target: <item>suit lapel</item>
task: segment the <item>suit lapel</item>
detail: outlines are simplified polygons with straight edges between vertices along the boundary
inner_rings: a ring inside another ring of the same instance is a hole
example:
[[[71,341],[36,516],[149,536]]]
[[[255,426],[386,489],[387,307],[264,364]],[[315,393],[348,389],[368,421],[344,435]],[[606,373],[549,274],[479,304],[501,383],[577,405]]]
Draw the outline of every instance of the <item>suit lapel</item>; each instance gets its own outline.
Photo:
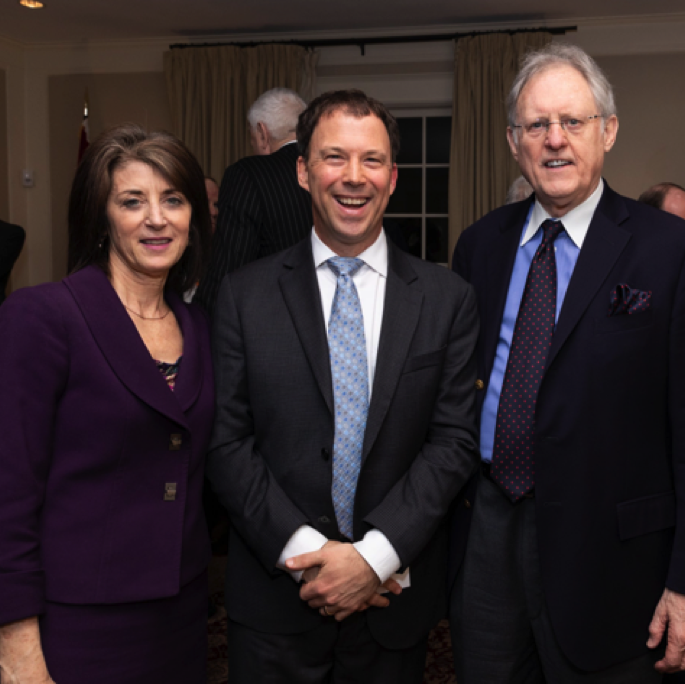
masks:
[[[504,216],[498,229],[496,241],[493,243],[487,266],[487,280],[484,288],[485,294],[484,312],[489,312],[488,316],[483,316],[481,323],[481,333],[483,340],[483,357],[487,363],[485,376],[489,378],[493,366],[497,346],[512,273],[525,222],[532,202],[532,201],[516,207],[516,213],[508,220]]]
[[[388,240],[388,273],[382,324],[371,401],[367,421],[362,458],[362,462],[371,450],[388,410],[408,354],[409,348],[414,335],[421,311],[423,293],[411,285],[418,278],[405,255]]]
[[[572,275],[562,307],[547,360],[546,368],[552,363],[606,278],[630,239],[630,233],[618,225],[628,218],[628,211],[623,200],[606,185],[605,190],[591,222]],[[609,296],[607,292],[607,307],[609,304]]]
[[[169,389],[118,296],[102,271],[94,266],[89,266],[66,278],[64,282],[74,298],[96,342],[107,362],[123,384],[133,393],[150,406],[186,428],[186,419],[177,400]],[[172,296],[175,306],[170,302],[175,313],[180,309],[180,302]],[[188,394],[193,393],[189,382]],[[192,327],[185,321],[188,331]],[[188,376],[193,371],[188,368]]]
[[[305,239],[287,252],[284,261],[284,272],[279,279],[280,288],[300,341],[312,369],[313,374],[331,414],[334,415],[334,406],[329,354],[325,323],[323,316],[320,293],[314,265],[310,239]]]

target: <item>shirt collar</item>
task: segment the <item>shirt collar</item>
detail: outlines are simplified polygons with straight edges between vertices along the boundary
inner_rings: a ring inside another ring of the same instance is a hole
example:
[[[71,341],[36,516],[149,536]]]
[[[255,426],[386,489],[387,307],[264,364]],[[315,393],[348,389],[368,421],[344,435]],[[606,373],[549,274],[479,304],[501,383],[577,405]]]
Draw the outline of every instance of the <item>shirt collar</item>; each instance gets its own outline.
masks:
[[[386,236],[384,230],[381,230],[379,236],[375,242],[357,257],[363,260],[365,264],[382,276],[387,278],[388,249]],[[317,269],[323,265],[329,258],[337,256],[330,248],[321,241],[314,229],[312,229],[311,238],[314,263]]]
[[[598,205],[604,188],[604,183],[601,177],[598,186],[588,199],[570,211],[560,219],[566,232],[576,246],[580,249],[587,234],[591,220]],[[547,219],[552,218],[536,199],[524,234],[520,246],[524,245],[536,235],[542,223]]]

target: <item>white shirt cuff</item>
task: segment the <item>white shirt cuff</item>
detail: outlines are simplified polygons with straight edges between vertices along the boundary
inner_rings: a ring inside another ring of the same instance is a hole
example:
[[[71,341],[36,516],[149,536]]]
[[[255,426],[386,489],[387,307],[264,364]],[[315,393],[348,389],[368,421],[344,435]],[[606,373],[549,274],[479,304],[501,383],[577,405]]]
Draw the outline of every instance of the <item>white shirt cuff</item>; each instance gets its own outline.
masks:
[[[400,568],[401,562],[399,557],[391,544],[385,535],[379,529],[372,529],[366,533],[363,539],[354,543],[354,547],[370,566],[378,576],[382,584]]]
[[[286,544],[282,552],[276,565],[280,569],[287,571],[298,584],[301,580],[303,571],[289,571],[285,565],[285,561],[289,558],[320,549],[327,543],[328,539],[312,527],[307,525],[303,525],[296,530]]]

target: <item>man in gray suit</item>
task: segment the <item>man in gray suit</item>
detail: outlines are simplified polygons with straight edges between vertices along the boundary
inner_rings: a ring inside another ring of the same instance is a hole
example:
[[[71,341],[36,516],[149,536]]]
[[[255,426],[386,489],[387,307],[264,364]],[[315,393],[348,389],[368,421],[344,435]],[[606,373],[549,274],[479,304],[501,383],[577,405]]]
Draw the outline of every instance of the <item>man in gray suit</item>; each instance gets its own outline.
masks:
[[[235,684],[260,681],[306,684],[326,682],[386,682],[414,684],[422,681],[428,632],[443,613],[445,600],[446,542],[445,513],[477,464],[473,409],[476,314],[472,290],[452,272],[403,253],[387,239],[382,227],[383,213],[396,184],[399,135],[396,121],[382,104],[355,90],[326,93],[312,102],[298,122],[298,181],[312,195],[314,230],[298,245],[246,267],[224,279],[215,315],[215,368],[217,383],[217,418],[207,468],[215,491],[230,513],[232,525],[226,582],[231,680]],[[378,592],[390,589],[389,599]]]

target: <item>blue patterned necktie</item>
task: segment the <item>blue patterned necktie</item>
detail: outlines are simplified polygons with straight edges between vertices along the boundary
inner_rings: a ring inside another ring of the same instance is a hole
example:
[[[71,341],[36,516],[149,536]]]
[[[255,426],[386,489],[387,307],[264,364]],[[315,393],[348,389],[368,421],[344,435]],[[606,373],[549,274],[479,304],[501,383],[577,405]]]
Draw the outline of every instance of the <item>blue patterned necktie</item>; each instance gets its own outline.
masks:
[[[326,262],[328,266],[338,279],[328,327],[328,335],[334,396],[335,420],[332,496],[339,529],[348,539],[353,540],[353,512],[368,410],[368,369],[363,317],[360,301],[352,277],[365,263],[359,258],[333,257]]]
[[[534,488],[534,455],[533,450],[535,409],[537,397],[554,331],[556,309],[557,277],[554,241],[564,228],[560,221],[548,219],[542,223],[543,237],[530,266],[515,326],[501,392],[497,416],[491,471],[492,477],[514,503],[528,494]]]

